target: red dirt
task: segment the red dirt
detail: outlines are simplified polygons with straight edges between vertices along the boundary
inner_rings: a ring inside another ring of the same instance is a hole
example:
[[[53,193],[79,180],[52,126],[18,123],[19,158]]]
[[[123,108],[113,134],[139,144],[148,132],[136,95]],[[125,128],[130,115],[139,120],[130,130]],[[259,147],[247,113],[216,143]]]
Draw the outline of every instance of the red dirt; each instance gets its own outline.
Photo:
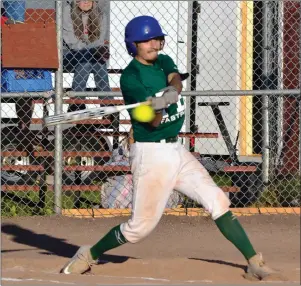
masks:
[[[155,231],[143,241],[135,245],[127,244],[111,251],[102,257],[103,265],[93,266],[91,273],[83,275],[67,275],[59,274],[59,270],[76,251],[80,245],[94,243],[112,227],[127,219],[127,217],[106,219],[79,219],[53,216],[44,217],[2,218],[2,285],[24,285],[53,284],[68,285],[135,284],[211,284],[215,283],[248,284],[252,283],[243,278],[246,262],[242,256],[218,231],[215,225],[208,217],[182,217],[164,216]],[[265,259],[271,267],[282,271],[294,283],[300,285],[300,221],[298,215],[255,215],[248,217],[239,217],[257,251],[263,252]]]

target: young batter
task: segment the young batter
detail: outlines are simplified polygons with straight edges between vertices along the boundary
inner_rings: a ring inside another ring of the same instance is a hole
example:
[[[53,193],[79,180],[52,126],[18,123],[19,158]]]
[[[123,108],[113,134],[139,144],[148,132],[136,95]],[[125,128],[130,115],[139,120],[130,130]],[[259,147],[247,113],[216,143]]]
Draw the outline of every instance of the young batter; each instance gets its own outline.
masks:
[[[66,274],[75,273],[80,274],[88,271],[91,267],[104,252],[128,242],[133,243],[140,241],[152,232],[158,223],[163,213],[167,201],[173,189],[182,193],[201,204],[209,213],[223,235],[242,253],[248,264],[248,269],[246,277],[261,279],[277,275],[275,271],[266,266],[260,253],[256,253],[238,219],[229,211],[230,201],[224,193],[214,182],[200,162],[178,142],[178,135],[184,122],[184,102],[180,95],[182,88],[181,76],[173,60],[169,56],[158,53],[163,49],[165,36],[157,20],[148,16],[139,16],[129,22],[125,30],[125,39],[127,50],[133,58],[122,74],[120,82],[125,104],[141,102],[151,98],[153,107],[156,111],[156,118],[150,123],[139,123],[132,118],[134,140],[130,152],[130,159],[134,190],[132,216],[128,221],[111,229],[102,239],[93,246],[82,246],[68,263],[63,267],[62,272]],[[157,98],[155,94],[163,90],[163,95]]]

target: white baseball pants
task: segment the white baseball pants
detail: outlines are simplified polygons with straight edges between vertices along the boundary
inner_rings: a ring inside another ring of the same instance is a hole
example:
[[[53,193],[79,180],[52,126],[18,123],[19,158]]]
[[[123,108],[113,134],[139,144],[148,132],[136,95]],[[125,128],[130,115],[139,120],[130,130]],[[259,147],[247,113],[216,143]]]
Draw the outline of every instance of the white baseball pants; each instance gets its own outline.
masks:
[[[197,159],[179,143],[143,143],[137,142],[131,145],[130,158],[131,169],[133,176],[133,206],[131,219],[121,225],[121,231],[124,236],[129,242],[134,243],[141,240],[151,233],[157,225],[163,214],[166,204],[171,193],[174,189],[178,191],[199,203],[211,214],[212,219],[217,219],[229,210],[230,202],[228,198],[225,194],[214,182],[207,171]]]

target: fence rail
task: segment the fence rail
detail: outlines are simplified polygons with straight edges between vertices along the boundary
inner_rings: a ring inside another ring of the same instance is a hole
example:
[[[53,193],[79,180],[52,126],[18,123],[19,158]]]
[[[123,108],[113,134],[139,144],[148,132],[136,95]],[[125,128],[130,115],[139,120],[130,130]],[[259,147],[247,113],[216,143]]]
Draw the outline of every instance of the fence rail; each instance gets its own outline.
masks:
[[[258,95],[261,96],[267,95],[270,96],[276,96],[274,95],[284,96],[286,95],[300,97],[300,89],[288,89],[286,90],[220,90],[184,91],[180,94],[183,96],[249,96],[247,95],[254,96]],[[123,93],[119,92],[103,92],[93,91],[81,92],[67,91],[63,93],[63,94],[71,98],[74,97],[109,97],[107,96],[121,97]],[[46,92],[38,92],[34,93],[29,92],[19,93],[11,93],[3,92],[1,96],[4,98],[33,97],[43,97],[47,98],[51,95]]]
[[[133,188],[129,162],[129,150],[131,143],[131,122],[127,112],[101,118],[49,128],[42,125],[42,117],[82,108],[124,104],[119,84],[120,75],[131,59],[124,46],[124,28],[129,20],[144,13],[156,17],[168,35],[162,52],[169,55],[175,62],[180,72],[189,72],[189,77],[183,82],[184,88],[182,93],[185,103],[185,122],[179,137],[181,142],[206,169],[231,200],[231,207],[242,213],[265,208],[267,213],[297,213],[300,206],[301,140],[300,136],[301,124],[300,84],[301,80],[301,8],[300,1],[138,1],[100,1],[102,14],[95,8],[95,27],[103,27],[99,34],[103,36],[100,52],[88,47],[84,65],[72,42],[67,48],[68,36],[63,32],[64,16],[72,18],[67,1],[49,1],[27,0],[23,1],[3,1],[2,15],[7,17],[1,28],[2,35],[1,110],[1,195],[2,215],[90,214],[97,210],[97,216],[122,215],[130,212],[132,205]],[[59,68],[40,68],[36,59],[41,55],[28,55],[36,66],[25,67],[18,65],[25,59],[18,45],[26,47],[26,36],[12,47],[8,35],[17,39],[24,27],[28,27],[28,35],[33,37],[55,21],[55,37],[50,36],[44,41],[56,41]],[[202,206],[174,190],[166,206],[166,213],[179,214],[202,213]],[[5,66],[8,60],[15,62],[15,66]]]

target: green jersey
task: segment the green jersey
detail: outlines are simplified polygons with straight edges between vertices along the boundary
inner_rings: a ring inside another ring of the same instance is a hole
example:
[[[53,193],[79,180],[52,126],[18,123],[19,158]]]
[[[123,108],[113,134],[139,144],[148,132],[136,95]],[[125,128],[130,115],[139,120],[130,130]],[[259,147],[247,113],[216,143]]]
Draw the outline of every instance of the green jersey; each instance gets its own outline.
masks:
[[[129,64],[122,73],[120,81],[120,85],[125,104],[131,104],[146,101],[148,97],[152,97],[162,89],[169,85],[167,78],[169,74],[176,72],[178,73],[178,69],[173,60],[169,56],[160,54],[153,65],[145,65],[134,59]],[[172,104],[164,110],[162,121],[158,127],[153,127],[149,124],[136,121],[132,116],[132,110],[129,110],[129,112],[133,129],[134,140],[140,142],[153,142],[168,138],[177,136],[183,126],[185,115],[184,102],[180,95],[178,103]]]

